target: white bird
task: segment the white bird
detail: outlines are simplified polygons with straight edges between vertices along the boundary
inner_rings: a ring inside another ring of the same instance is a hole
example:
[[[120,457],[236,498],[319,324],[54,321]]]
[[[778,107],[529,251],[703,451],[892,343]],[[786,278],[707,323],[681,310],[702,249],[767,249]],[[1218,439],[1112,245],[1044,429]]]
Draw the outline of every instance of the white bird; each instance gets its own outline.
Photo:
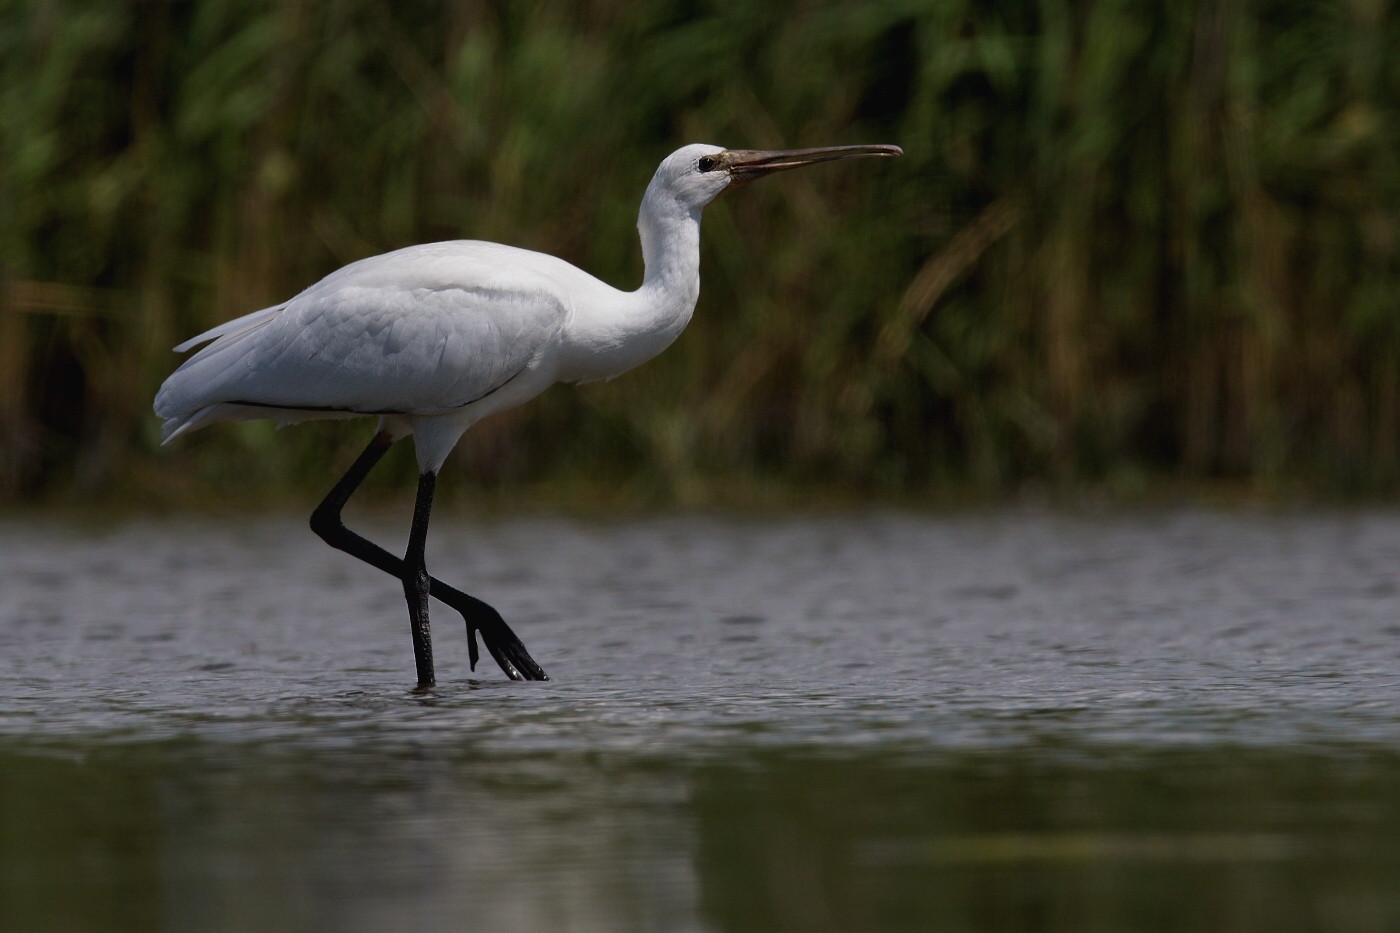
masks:
[[[690,320],[698,298],[701,209],[730,187],[779,171],[831,160],[903,154],[895,145],[848,146],[782,151],[747,151],[694,143],[664,159],[645,192],[638,219],[645,269],[644,282],[635,292],[620,291],[554,256],[483,241],[452,241],[408,247],[346,265],[284,303],[224,323],[174,348],[177,353],[213,341],[165,380],[154,401],[166,442],[220,420],[272,419],[284,424],[319,418],[379,416],[378,431],[370,444],[312,515],[311,528],[327,542],[401,579],[406,596],[419,685],[435,682],[427,613],[430,594],[458,610],[466,620],[472,669],[477,661],[476,631],[510,679],[548,679],[494,608],[427,575],[424,548],[436,474],[463,433],[480,419],[528,401],[556,382],[586,382],[614,377],[656,356],[676,339]],[[402,561],[345,527],[340,514],[346,501],[393,442],[413,434],[420,479],[407,551]]]

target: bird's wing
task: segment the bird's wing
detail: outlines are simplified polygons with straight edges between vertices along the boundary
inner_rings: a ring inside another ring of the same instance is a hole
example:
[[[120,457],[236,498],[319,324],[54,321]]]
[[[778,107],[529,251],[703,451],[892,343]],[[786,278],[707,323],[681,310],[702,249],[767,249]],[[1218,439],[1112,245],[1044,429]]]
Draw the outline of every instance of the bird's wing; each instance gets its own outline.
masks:
[[[415,247],[352,264],[288,301],[265,321],[241,330],[234,328],[186,362],[167,381],[156,398],[156,413],[178,422],[213,404],[231,403],[289,409],[382,413],[428,413],[455,409],[484,397],[515,376],[555,340],[568,314],[567,294],[545,268],[533,267],[527,257],[539,255],[487,244],[457,243]]]
[[[283,305],[279,304],[226,322],[185,341],[174,347],[172,352],[183,353],[201,344],[226,336],[242,333],[270,320],[282,309]]]

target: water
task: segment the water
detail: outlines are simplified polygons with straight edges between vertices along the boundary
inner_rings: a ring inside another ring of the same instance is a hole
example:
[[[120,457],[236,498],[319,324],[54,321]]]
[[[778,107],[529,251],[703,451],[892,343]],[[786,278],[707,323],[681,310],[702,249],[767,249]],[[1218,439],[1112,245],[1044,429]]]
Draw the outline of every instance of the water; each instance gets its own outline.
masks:
[[[1400,515],[1387,512],[1220,513],[1179,511],[1082,516],[1009,511],[946,516],[863,514],[770,520],[682,517],[604,524],[551,519],[434,522],[428,557],[434,573],[497,605],[554,681],[507,683],[487,656],[473,675],[459,618],[434,604],[438,687],[416,693],[401,590],[395,582],[320,544],[298,519],[138,521],[100,529],[31,519],[0,523],[0,928],[34,930],[1392,930],[1400,925]],[[384,542],[402,540],[403,528],[365,516],[358,523]]]

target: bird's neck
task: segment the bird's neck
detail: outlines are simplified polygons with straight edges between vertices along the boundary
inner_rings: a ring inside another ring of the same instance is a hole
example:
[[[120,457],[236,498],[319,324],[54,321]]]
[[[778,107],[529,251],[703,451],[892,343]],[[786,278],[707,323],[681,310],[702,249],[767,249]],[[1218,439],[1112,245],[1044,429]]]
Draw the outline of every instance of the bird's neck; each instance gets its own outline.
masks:
[[[653,300],[668,304],[674,302],[686,306],[685,316],[687,320],[698,298],[699,288],[699,262],[700,208],[688,209],[668,196],[649,189],[643,201],[638,220],[645,270],[644,281],[640,293],[650,293]]]
[[[595,307],[576,308],[569,341],[572,350],[562,378],[581,381],[614,377],[656,356],[676,339],[690,320],[698,298],[700,209],[689,210],[653,185],[642,202],[638,223],[645,266],[644,284],[631,293],[616,293]]]

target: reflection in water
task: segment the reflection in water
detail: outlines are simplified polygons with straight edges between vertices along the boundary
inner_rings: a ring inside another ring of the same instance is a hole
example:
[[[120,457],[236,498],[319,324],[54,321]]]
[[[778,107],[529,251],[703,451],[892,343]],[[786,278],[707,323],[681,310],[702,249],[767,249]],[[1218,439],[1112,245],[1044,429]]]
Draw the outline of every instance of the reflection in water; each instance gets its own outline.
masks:
[[[1225,749],[1155,752],[1118,748],[1077,755],[1028,749],[942,755],[933,762],[915,763],[870,756],[838,761],[773,755],[757,766],[704,769],[699,776],[695,805],[701,843],[702,913],[724,930],[1235,930],[1394,929],[1400,918],[1400,760],[1393,752],[1314,754]]]
[[[0,754],[6,812],[0,879],[6,930],[205,929],[235,930],[682,929],[693,927],[696,898],[684,780],[655,767],[603,762],[535,760],[485,764],[466,755],[286,753],[268,749],[171,744],[109,746],[83,756],[8,750]]]
[[[310,751],[182,743],[108,746],[82,754],[11,749],[0,753],[5,810],[0,888],[7,930],[722,930],[729,931],[968,930],[1389,930],[1400,921],[1400,756],[1387,750],[1334,749],[1329,752],[1029,748],[919,754],[869,750],[833,758],[801,749],[751,751],[680,762],[630,755],[538,755],[504,760],[441,747],[420,754]]]
[[[690,517],[595,527],[554,520],[435,525],[430,564],[500,606],[556,680],[546,684],[508,684],[495,670],[466,671],[464,639],[447,614],[436,617],[441,685],[416,695],[398,588],[315,541],[300,522],[134,524],[95,531],[41,522],[0,525],[0,930],[835,930],[1387,930],[1400,928],[1400,589],[1400,517],[1373,514],[1217,515],[1190,512],[1084,518],[1011,513],[935,518],[871,515],[749,523]]]

